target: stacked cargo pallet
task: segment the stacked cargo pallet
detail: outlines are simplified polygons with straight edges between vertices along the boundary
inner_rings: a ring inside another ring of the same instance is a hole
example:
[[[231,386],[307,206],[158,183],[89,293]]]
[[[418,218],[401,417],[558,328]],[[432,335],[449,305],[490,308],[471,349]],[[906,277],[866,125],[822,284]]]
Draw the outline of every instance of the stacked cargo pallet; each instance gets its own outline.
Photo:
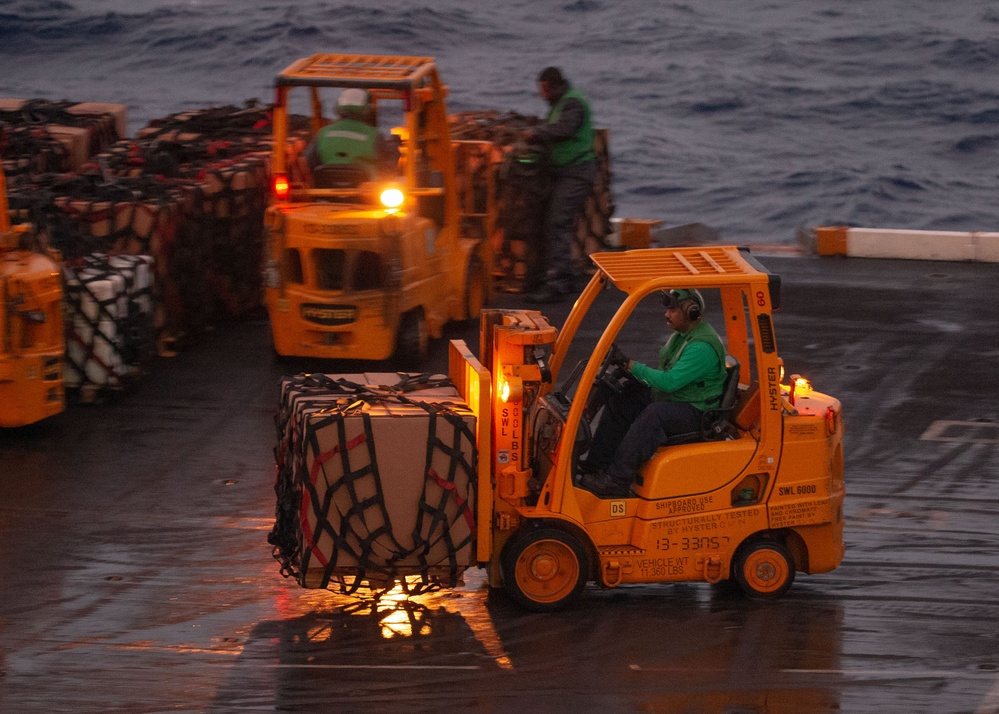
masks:
[[[190,244],[201,246],[206,253],[202,263],[213,314],[225,317],[241,317],[260,306],[262,298],[260,275],[264,239],[263,218],[269,182],[267,162],[265,156],[248,154],[237,158],[205,162],[182,183],[184,212],[180,231],[190,238]]]
[[[150,288],[156,329],[161,340],[179,332],[183,311],[183,304],[166,272],[174,265],[172,259],[176,248],[182,195],[174,185],[152,176],[112,177],[96,173],[69,173],[65,174],[44,174],[34,177],[11,197],[15,207],[20,206],[29,219],[40,228],[44,244],[59,251],[70,265],[98,258],[104,254],[119,256],[137,256],[154,271],[155,281]],[[127,264],[118,261],[103,267],[112,271]]]
[[[278,429],[276,490],[278,499],[275,524],[269,538],[283,574],[310,588],[338,587],[347,594],[361,587],[382,590],[398,583],[413,593],[456,584],[465,568],[474,564],[475,418],[446,377],[395,374],[305,375],[283,378],[277,421]]]
[[[224,106],[175,114],[151,123],[133,140],[123,139],[124,117],[111,111],[90,122],[85,151],[80,152],[81,134],[60,130],[87,108],[104,105],[13,101],[0,102],[8,128],[28,120],[34,140],[29,157],[5,155],[5,172],[20,176],[11,200],[17,214],[43,228],[50,244],[72,260],[96,253],[151,255],[156,275],[157,325],[161,353],[170,353],[201,333],[215,320],[245,316],[261,306],[260,270],[271,136],[268,108]],[[41,151],[38,144],[44,138],[51,150]],[[52,138],[60,131],[63,140]]]
[[[11,184],[16,184],[18,178],[37,173],[79,170],[89,158],[125,135],[125,107],[119,104],[85,103],[39,99],[0,99],[0,125],[5,125],[4,169]]]
[[[202,332],[211,321],[242,317],[261,306],[260,269],[263,246],[263,215],[267,198],[271,131],[268,108],[223,106],[178,113],[153,122],[139,132],[135,140],[110,152],[119,156],[107,159],[118,171],[157,173],[179,188],[180,208],[175,248],[165,277],[172,285],[164,290],[179,297],[183,314],[176,316],[177,338]]]
[[[525,131],[538,124],[538,118],[512,112],[478,111],[450,115],[452,138],[461,141],[489,141],[499,149],[491,155],[500,224],[492,236],[499,287],[512,291],[520,291],[524,283],[533,281],[532,271],[541,270],[539,256],[543,242],[543,223],[551,180],[551,173],[544,156],[538,148],[525,145],[521,137]],[[583,267],[588,267],[582,259],[594,251],[606,249],[614,206],[610,186],[611,177],[607,129],[596,129],[595,134],[595,148],[599,171],[577,226],[574,255]],[[473,190],[486,191],[486,176],[477,174],[477,184]]]
[[[140,228],[146,239],[129,245],[128,227],[143,222],[135,219],[137,187],[116,185],[108,190],[103,179],[81,173],[91,156],[108,148],[125,133],[125,108],[121,105],[21,99],[0,101],[0,144],[4,145],[3,170],[9,179],[12,220],[42,229],[25,235],[23,249],[43,251],[54,247],[63,257],[64,368],[63,385],[75,389],[89,401],[101,390],[118,389],[139,369],[147,349],[138,343],[151,333],[153,298],[148,256],[114,258],[94,251],[137,251],[148,246],[150,229]],[[121,209],[124,204],[132,208],[128,216]]]
[[[63,263],[66,345],[65,386],[78,389],[83,401],[91,401],[103,391],[121,388],[141,373],[155,349],[155,342],[152,259],[142,255],[109,255],[97,253]]]

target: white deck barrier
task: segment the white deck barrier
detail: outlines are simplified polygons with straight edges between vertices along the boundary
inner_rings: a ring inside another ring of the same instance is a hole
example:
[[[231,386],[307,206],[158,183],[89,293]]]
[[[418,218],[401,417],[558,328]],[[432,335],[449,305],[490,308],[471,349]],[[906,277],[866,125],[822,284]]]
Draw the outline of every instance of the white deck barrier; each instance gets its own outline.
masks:
[[[815,231],[816,249],[820,255],[845,255],[853,257],[947,261],[999,262],[999,232],[962,232],[883,229],[840,227],[816,227]]]

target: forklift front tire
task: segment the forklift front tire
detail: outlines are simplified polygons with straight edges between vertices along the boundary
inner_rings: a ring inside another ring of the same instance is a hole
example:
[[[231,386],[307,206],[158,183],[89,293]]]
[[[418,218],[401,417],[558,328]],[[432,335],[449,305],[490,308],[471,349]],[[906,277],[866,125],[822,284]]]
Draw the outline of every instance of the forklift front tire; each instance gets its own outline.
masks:
[[[734,578],[746,595],[753,599],[764,600],[773,600],[782,596],[791,586],[794,580],[796,567],[793,557],[783,543],[769,539],[762,539],[744,545],[737,553],[734,564]]]
[[[537,612],[550,612],[563,608],[577,598],[585,586],[588,573],[588,562],[584,547],[574,535],[558,528],[544,527],[523,530],[512,537],[506,546],[502,562],[504,585],[512,599],[526,609]]]

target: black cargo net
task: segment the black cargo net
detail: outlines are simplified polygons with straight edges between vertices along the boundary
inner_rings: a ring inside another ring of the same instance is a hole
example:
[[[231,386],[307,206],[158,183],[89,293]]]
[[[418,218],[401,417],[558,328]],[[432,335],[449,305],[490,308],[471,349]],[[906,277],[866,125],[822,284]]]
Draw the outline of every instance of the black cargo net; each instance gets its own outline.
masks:
[[[155,340],[152,260],[149,256],[92,254],[81,258],[65,261],[63,265],[66,349],[65,383],[71,387],[94,386],[104,388],[120,388],[129,378],[138,374],[155,352]]]
[[[15,108],[0,111],[0,121],[22,127],[30,127],[36,130],[51,125],[62,127],[72,127],[85,130],[88,152],[93,153],[121,138],[118,134],[116,120],[112,114],[99,111],[100,105],[83,105],[65,100],[30,99],[22,102]],[[20,155],[19,151],[7,147],[9,155]],[[75,108],[83,111],[71,111]]]
[[[156,119],[138,133],[138,139],[147,140],[173,141],[188,147],[189,157],[181,161],[190,161],[196,157],[229,155],[234,156],[244,153],[248,150],[257,149],[272,137],[271,110],[270,105],[260,105],[254,100],[248,100],[244,106],[228,105],[203,108],[180,112]]]
[[[101,111],[101,105],[39,99],[9,101],[5,107],[0,109],[0,154],[9,189],[19,187],[34,175],[52,172],[66,172],[77,168],[76,164],[81,158],[79,151],[90,156],[119,139],[117,119],[110,113]],[[67,146],[75,146],[77,151],[73,152]]]
[[[283,575],[310,587],[335,587],[349,595],[361,588],[380,592],[399,584],[410,594],[456,585],[469,560],[468,554],[474,545],[475,440],[467,409],[453,397],[423,396],[417,398],[406,395],[420,390],[451,386],[447,378],[405,374],[392,386],[361,385],[342,377],[315,374],[284,378],[277,423],[279,443],[275,450],[277,503],[275,524],[268,538]],[[381,459],[413,457],[412,472],[422,483],[418,499],[403,507],[416,522],[410,533],[400,533],[393,524],[387,499],[399,500],[400,483],[386,483]],[[412,419],[412,407],[424,412],[426,425],[425,444],[377,443],[371,412],[394,407],[410,407],[409,416],[380,416],[389,419]]]
[[[181,197],[175,188],[151,176],[120,178],[109,181],[98,174],[45,174],[33,178],[23,190],[11,193],[12,202],[27,209],[40,231],[47,233],[49,245],[71,260],[97,252],[109,252],[153,255],[160,248],[156,243],[162,223],[170,218],[169,207]]]
[[[0,157],[7,182],[8,190],[13,190],[29,182],[31,176],[39,173],[68,171],[69,167],[69,154],[64,144],[55,137],[43,126],[15,126],[5,122],[0,111]]]
[[[183,190],[185,197],[178,234],[185,236],[185,245],[203,247],[203,255],[194,255],[189,263],[192,270],[178,272],[178,276],[204,271],[212,313],[227,318],[246,315],[261,305],[263,295],[260,275],[264,246],[264,232],[263,219],[266,206],[268,181],[265,161],[260,157],[244,157],[240,159],[220,160],[204,165],[190,177]]]

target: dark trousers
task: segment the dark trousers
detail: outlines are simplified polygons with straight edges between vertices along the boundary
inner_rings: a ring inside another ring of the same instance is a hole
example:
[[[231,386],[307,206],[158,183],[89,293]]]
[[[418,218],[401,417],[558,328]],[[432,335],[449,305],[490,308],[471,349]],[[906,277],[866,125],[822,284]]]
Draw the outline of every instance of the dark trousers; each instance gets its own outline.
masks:
[[[586,458],[586,464],[592,471],[606,471],[612,462],[618,445],[622,442],[630,427],[646,407],[651,404],[651,392],[648,387],[636,381],[628,382],[624,392],[611,395],[605,406],[593,436],[592,444]]]
[[[572,250],[578,216],[584,211],[587,200],[593,191],[598,168],[595,160],[578,165],[558,169],[554,177],[549,205],[545,220],[545,256],[547,265],[546,278],[551,287],[562,292],[571,292],[576,289],[575,280],[577,271],[574,266]]]
[[[670,437],[699,431],[701,422],[701,412],[687,402],[653,402],[644,409],[628,430],[616,451],[613,461],[607,472],[616,482],[628,484],[632,483],[642,465],[652,457],[658,447],[669,444]]]
[[[633,482],[641,466],[651,458],[660,446],[668,445],[670,437],[699,431],[701,423],[701,412],[687,402],[652,402],[647,389],[636,388],[615,397],[607,405],[598,425],[586,463],[599,469],[605,469],[610,477],[619,483],[629,485]]]

